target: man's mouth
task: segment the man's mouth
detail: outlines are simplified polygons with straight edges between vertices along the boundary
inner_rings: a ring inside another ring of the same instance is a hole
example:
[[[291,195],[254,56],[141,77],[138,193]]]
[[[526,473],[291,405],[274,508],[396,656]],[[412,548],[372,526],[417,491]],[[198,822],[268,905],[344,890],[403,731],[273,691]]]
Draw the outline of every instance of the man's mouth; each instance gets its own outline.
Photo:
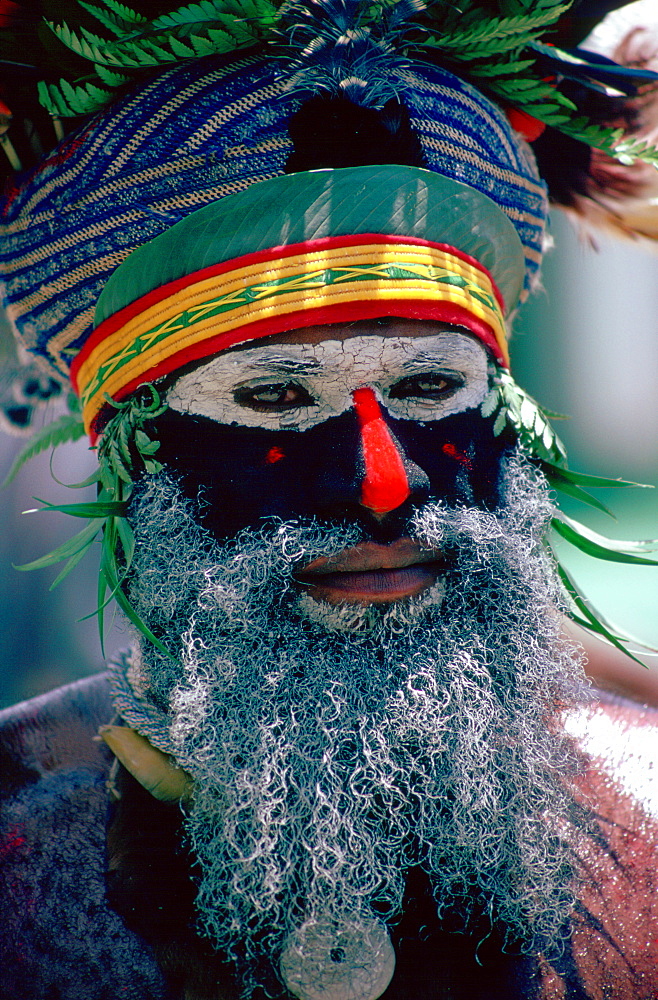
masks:
[[[318,558],[294,573],[295,580],[304,586],[313,598],[331,603],[386,603],[417,595],[432,586],[446,570],[446,562],[439,551],[424,548],[411,538],[403,538],[385,546],[372,542],[363,542],[334,556]]]

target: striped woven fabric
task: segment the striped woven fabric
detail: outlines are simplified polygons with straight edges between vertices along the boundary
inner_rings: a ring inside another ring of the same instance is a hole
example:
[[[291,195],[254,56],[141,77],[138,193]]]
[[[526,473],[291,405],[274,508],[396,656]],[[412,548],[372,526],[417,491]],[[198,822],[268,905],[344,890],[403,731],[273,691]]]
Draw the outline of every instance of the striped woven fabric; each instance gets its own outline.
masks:
[[[72,360],[90,335],[95,304],[108,276],[134,250],[198,208],[281,173],[292,148],[286,124],[301,102],[286,92],[285,66],[255,56],[239,59],[210,58],[162,73],[67,140],[32,173],[19,179],[0,204],[0,265],[8,311],[26,348],[47,359],[55,370],[67,377]],[[467,184],[491,197],[512,221],[525,248],[527,292],[539,267],[546,206],[545,192],[523,144],[514,136],[503,114],[477,91],[446,71],[420,63],[400,75],[400,96],[408,106],[413,126],[419,136],[429,168]]]

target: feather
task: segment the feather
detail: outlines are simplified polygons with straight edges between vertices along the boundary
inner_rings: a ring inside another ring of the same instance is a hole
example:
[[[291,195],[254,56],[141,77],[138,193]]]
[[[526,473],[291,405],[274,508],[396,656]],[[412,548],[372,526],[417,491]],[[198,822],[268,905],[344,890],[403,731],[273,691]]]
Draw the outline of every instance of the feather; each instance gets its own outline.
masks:
[[[658,170],[650,164],[637,161],[631,164],[621,163],[599,150],[592,149],[586,171],[581,175],[580,182],[571,195],[568,205],[586,232],[594,228],[609,228],[625,236],[658,239]],[[621,127],[625,138],[639,139],[658,147],[658,81],[648,81],[638,86],[636,94],[616,104],[614,114],[602,123],[607,127]],[[643,27],[633,27],[621,40],[612,54],[614,61],[634,71],[638,69],[658,71],[658,24],[653,30]]]
[[[410,28],[410,20],[425,9],[424,0],[401,0],[388,6],[373,19],[371,7],[362,0],[311,0],[310,4],[293,3],[283,8],[287,24],[286,33],[292,58],[290,87],[292,91],[312,95],[323,91],[334,95],[345,94],[354,102],[369,107],[381,107],[396,96],[395,71],[407,66],[409,61],[401,54],[398,42],[402,34]]]

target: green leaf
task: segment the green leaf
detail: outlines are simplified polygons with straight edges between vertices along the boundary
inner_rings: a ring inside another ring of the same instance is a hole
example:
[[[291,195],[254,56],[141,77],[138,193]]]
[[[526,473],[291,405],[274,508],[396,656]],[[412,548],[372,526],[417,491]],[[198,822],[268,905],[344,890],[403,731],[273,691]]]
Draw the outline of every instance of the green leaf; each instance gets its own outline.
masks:
[[[102,64],[94,64],[94,69],[101,82],[112,88],[117,88],[131,81],[133,77],[124,73],[117,72]]]
[[[187,59],[194,58],[195,54],[194,48],[185,44],[179,39],[172,35],[167,38],[167,41],[173,54],[184,60]]]
[[[570,617],[586,629],[602,637],[632,660],[646,668],[646,664],[641,661],[623,645],[623,641],[633,641],[630,636],[614,634],[618,631],[600,615],[589,609],[577,588],[575,583],[559,561],[555,562],[559,576],[565,590],[572,603],[581,614],[582,618],[570,611]]]
[[[120,540],[125,562],[125,570],[127,571],[131,565],[134,554],[135,544],[135,537],[129,522],[123,517],[117,517],[116,522],[117,532]]]
[[[63,79],[60,83],[62,93],[72,114],[79,115],[92,113],[104,107],[111,100],[112,94],[107,89],[98,87],[90,82],[76,88]]]
[[[48,448],[54,448],[68,442],[73,442],[83,437],[85,433],[84,426],[79,418],[69,413],[60,417],[34,434],[26,446],[19,454],[14,461],[2,485],[4,487],[10,484],[25,463]]]
[[[37,84],[37,91],[39,103],[51,116],[68,117],[72,114],[57,85],[47,83],[41,80]]]
[[[615,562],[643,565],[658,565],[658,560],[648,558],[637,553],[658,550],[658,541],[654,540],[643,542],[628,542],[623,540],[611,539],[595,532],[561,513],[559,517],[554,517],[551,522],[553,530],[571,544],[592,557]]]
[[[39,511],[60,512],[76,517],[92,518],[96,519],[111,516],[120,516],[125,513],[126,505],[124,501],[111,501],[103,502],[98,500],[77,504],[51,504],[36,497],[38,503],[43,503],[44,507]]]
[[[487,418],[492,416],[501,402],[500,394],[497,387],[494,387],[488,394],[480,405],[480,411],[483,417]]]
[[[513,17],[498,17],[492,18],[482,17],[482,9],[473,27],[461,31],[439,34],[429,38],[421,44],[448,50],[458,59],[488,58],[496,54],[521,47],[539,36],[542,29],[554,23],[572,4],[564,3],[547,10]]]
[[[604,504],[589,493],[578,486],[566,480],[560,480],[547,476],[548,481],[553,488],[575,499],[596,509],[610,517],[614,520],[617,520],[613,512]]]
[[[102,568],[106,584],[116,602],[129,620],[152,644],[171,659],[176,659],[164,645],[150,630],[134,610],[127,597],[121,588],[121,583],[116,573],[114,558],[115,544],[109,552],[103,545]]]
[[[538,409],[536,405],[527,395],[522,400],[520,414],[523,425],[530,431],[532,431],[535,423],[535,419],[538,414]]]
[[[612,479],[576,472],[566,468],[554,466],[547,462],[541,461],[541,466],[547,477],[552,476],[563,479],[580,486],[591,488],[627,488],[632,487],[653,489],[652,484],[645,484],[619,479]]]
[[[84,545],[77,553],[70,557],[61,571],[49,587],[49,591],[53,591],[69,574],[82,559],[86,554],[95,540],[95,536],[91,538],[88,544]]]
[[[146,23],[147,19],[141,15],[120,4],[114,6],[121,9],[123,13],[119,13],[117,9],[111,9],[111,3],[106,3],[107,10],[93,4],[88,3],[83,0],[78,0],[79,5],[90,13],[116,36],[121,37],[141,25]]]
[[[13,567],[21,572],[36,570],[49,567],[70,558],[78,553],[81,548],[85,551],[99,533],[100,527],[97,523],[91,522],[77,534],[49,553],[31,562]]]
[[[147,23],[147,18],[141,14],[116,0],[103,0],[104,3],[108,10],[115,14],[118,19],[134,26],[138,26]]]
[[[51,21],[44,21],[62,43],[77,55],[93,62],[104,62],[102,52],[108,44],[106,40],[80,27],[81,37],[65,23],[59,25]],[[64,80],[59,83],[65,96],[66,94],[65,85],[72,86]]]

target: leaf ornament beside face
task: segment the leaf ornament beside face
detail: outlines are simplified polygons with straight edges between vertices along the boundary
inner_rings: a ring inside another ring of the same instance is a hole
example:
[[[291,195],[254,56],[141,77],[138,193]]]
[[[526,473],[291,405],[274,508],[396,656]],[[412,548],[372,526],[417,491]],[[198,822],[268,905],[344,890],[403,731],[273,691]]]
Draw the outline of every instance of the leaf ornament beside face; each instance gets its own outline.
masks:
[[[512,430],[524,450],[536,463],[553,489],[597,509],[614,518],[610,510],[582,487],[609,488],[642,487],[642,484],[587,475],[569,470],[564,446],[550,424],[549,417],[561,416],[543,410],[538,403],[518,386],[508,372],[496,367],[492,380],[492,388],[480,407],[482,416],[494,418],[493,433],[497,437],[507,428]],[[557,510],[551,522],[551,531],[592,558],[638,565],[658,565],[658,559],[648,557],[648,553],[658,552],[658,540],[633,541],[613,539],[599,534],[580,522]],[[568,603],[570,616],[582,627],[602,637],[637,662],[641,663],[623,644],[634,640],[590,607],[558,557],[550,537],[546,537],[545,544],[552,551]]]
[[[131,566],[134,549],[134,536],[125,514],[136,476],[142,470],[153,475],[163,467],[154,457],[160,445],[145,429],[146,424],[164,413],[167,408],[154,386],[148,384],[125,402],[107,401],[116,411],[104,429],[98,448],[99,468],[88,479],[75,486],[81,487],[98,483],[98,500],[87,503],[54,505],[44,502],[43,510],[58,511],[77,517],[86,518],[88,522],[78,534],[45,556],[16,568],[20,570],[40,569],[65,561],[65,565],[51,586],[56,587],[78,563],[100,536],[101,550],[98,584],[98,607],[93,614],[97,615],[102,647],[104,628],[104,608],[114,599],[127,617],[144,636],[166,654],[171,655],[135,613],[121,586]],[[76,414],[65,420],[66,440],[74,439],[82,425]],[[15,464],[16,468],[36,452],[31,441],[25,459],[20,455]],[[49,437],[43,447],[54,444]],[[75,433],[70,430],[69,423],[74,427]]]

